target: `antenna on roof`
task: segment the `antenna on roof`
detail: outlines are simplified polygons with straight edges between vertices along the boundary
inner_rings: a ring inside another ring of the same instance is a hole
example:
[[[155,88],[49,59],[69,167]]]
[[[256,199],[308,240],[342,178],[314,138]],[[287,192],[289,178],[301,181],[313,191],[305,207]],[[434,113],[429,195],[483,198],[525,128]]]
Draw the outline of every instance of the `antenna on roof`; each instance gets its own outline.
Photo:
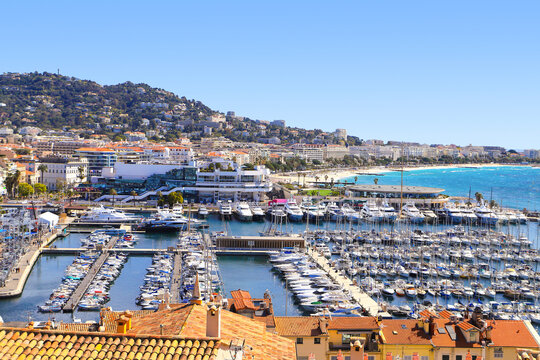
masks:
[[[58,67],[57,72],[57,74],[60,75],[60,70]]]

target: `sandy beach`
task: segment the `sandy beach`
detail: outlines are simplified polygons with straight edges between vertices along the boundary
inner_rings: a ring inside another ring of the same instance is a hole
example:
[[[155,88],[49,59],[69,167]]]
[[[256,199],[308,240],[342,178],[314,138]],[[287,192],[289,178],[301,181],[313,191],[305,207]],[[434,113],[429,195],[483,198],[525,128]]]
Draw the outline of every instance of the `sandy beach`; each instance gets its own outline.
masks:
[[[271,175],[271,179],[276,182],[291,183],[298,182],[299,175],[300,173],[300,183],[304,183],[304,173],[305,175],[305,182],[308,183],[317,181],[330,181],[334,178],[334,182],[359,175],[372,175],[381,174],[393,171],[397,171],[401,170],[399,166],[392,167],[375,166],[369,167],[337,169],[329,169],[313,170],[283,174],[279,174]],[[405,171],[417,170],[440,169],[471,168],[503,166],[517,166],[515,165],[497,164],[493,163],[491,164],[477,164],[447,165],[421,166],[416,167],[406,166],[403,169]]]

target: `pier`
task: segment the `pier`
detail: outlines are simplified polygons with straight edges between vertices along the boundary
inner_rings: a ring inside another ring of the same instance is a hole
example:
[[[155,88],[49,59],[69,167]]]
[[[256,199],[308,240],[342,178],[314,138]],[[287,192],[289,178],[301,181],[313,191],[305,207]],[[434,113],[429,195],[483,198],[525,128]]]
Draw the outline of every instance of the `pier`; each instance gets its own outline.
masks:
[[[73,312],[76,307],[86,292],[87,289],[92,281],[99,271],[102,266],[105,262],[109,256],[109,252],[116,244],[119,238],[120,237],[115,236],[111,238],[111,239],[103,250],[101,254],[98,258],[92,265],[88,272],[84,278],[79,284],[63,307],[63,312]]]
[[[344,290],[349,293],[354,300],[371,316],[376,316],[378,312],[378,306],[377,302],[364,292],[347,277],[344,276],[334,269],[326,258],[311,249],[308,249],[307,253],[319,267],[327,273],[330,278],[343,287]]]
[[[174,255],[173,270],[171,281],[170,290],[170,301],[173,303],[180,303],[180,277],[182,266],[182,253],[177,251]]]
[[[245,256],[267,256],[272,252],[276,250],[272,249],[249,249],[224,248],[220,249],[216,249],[212,250],[218,255]],[[106,251],[112,253],[118,252],[119,253],[124,253],[135,256],[140,255],[142,256],[153,255],[157,253],[171,252],[171,250],[166,248],[156,249],[158,248],[150,248],[146,249],[142,248],[113,248]],[[40,252],[44,254],[67,255],[76,255],[89,250],[84,248],[45,248]],[[186,251],[179,249],[175,249],[174,251],[181,254]]]

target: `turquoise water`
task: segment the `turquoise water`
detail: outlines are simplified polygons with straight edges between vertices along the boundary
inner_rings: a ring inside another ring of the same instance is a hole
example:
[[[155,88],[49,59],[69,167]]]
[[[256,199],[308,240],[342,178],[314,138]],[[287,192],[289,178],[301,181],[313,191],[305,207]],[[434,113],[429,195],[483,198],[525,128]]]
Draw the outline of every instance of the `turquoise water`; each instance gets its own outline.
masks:
[[[491,198],[506,207],[521,209],[540,210],[540,167],[520,166],[501,166],[497,167],[465,168],[458,168],[415,170],[404,171],[404,185],[436,187],[445,189],[445,194],[453,196],[468,196],[470,188],[472,198],[476,192],[482,193],[485,199],[490,200]],[[399,171],[391,171],[376,176],[370,175],[358,175],[357,184],[373,184],[376,177],[379,185],[400,185],[401,175]],[[354,177],[349,177],[346,181],[354,181]]]

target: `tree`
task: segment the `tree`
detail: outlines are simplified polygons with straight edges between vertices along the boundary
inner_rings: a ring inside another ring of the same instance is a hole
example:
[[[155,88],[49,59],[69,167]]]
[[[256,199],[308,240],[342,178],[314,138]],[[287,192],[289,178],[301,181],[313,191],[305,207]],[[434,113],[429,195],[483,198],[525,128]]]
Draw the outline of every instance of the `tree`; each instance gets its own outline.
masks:
[[[479,204],[483,199],[483,197],[482,193],[478,192],[476,192],[475,195],[476,200]]]
[[[8,194],[12,196],[10,197],[15,197],[15,192],[17,191],[20,179],[20,172],[21,171],[17,170],[16,171],[9,173],[6,177],[4,181]]]
[[[355,176],[354,178],[354,182],[357,183],[358,177],[359,176]]]
[[[115,203],[115,196],[118,195],[117,191],[114,189],[110,189],[109,192],[109,196],[110,194],[113,198],[113,207]]]
[[[178,203],[183,203],[183,197],[181,192],[177,191],[176,192],[172,192],[168,194],[167,198],[167,202],[169,205],[171,207]]]
[[[374,178],[374,180],[373,180],[375,185],[379,184],[378,183],[378,178]]]
[[[130,194],[134,199],[135,201],[135,197],[138,195],[136,191],[132,190]]]
[[[47,172],[48,170],[48,169],[47,165],[43,164],[40,164],[38,167],[39,172],[40,171],[41,182],[43,185],[44,181],[44,172]]]
[[[46,193],[47,191],[47,186],[41,183],[38,183],[34,185],[34,191],[38,196]]]
[[[18,192],[20,196],[26,198],[33,194],[34,193],[34,189],[30,184],[26,183],[22,183],[18,185]]]
[[[83,182],[86,176],[85,172],[85,167],[81,165],[81,166],[78,167],[78,177],[81,183],[82,182]]]

